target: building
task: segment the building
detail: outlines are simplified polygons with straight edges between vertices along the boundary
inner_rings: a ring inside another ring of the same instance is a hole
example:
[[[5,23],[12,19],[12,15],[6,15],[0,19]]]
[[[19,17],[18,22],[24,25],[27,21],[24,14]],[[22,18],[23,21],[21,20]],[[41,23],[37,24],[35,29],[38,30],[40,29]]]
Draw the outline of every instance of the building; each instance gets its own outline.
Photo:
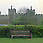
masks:
[[[43,23],[43,15],[41,14],[36,14],[35,16],[35,9],[32,9],[32,5],[29,10],[28,8],[26,11],[26,13],[16,13],[16,9],[14,7],[13,9],[11,4],[11,8],[12,9],[8,9],[8,15],[1,15],[1,12],[0,15],[0,24],[21,24],[21,25],[25,24],[38,25]]]

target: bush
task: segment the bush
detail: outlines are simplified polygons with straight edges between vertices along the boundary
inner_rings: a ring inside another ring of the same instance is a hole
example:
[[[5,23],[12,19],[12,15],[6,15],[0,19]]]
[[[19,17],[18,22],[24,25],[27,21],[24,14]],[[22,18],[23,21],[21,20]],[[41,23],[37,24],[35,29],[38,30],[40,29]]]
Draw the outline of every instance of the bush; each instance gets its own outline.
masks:
[[[31,30],[32,31],[32,35],[35,37],[43,37],[43,29],[40,28],[40,26],[32,25],[11,25],[7,26],[0,26],[0,35],[4,35],[9,37],[10,33],[11,28],[12,29],[17,30]]]

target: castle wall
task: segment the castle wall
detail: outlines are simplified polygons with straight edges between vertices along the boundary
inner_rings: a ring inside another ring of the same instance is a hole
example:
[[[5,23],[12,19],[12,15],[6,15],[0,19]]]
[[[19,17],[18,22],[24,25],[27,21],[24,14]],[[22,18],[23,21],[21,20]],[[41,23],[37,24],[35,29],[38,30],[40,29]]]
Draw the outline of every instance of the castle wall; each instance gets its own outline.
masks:
[[[17,15],[15,7],[13,10],[11,5],[11,9],[8,9],[8,16],[2,15],[0,15],[0,24],[23,24],[21,25],[25,24],[36,25],[38,25],[43,24],[43,15],[39,14],[35,15],[35,9],[32,10],[32,6],[31,5],[31,9],[27,9],[26,13],[18,13]]]
[[[8,16],[4,16],[0,15],[0,24],[8,24],[8,18],[9,20]]]
[[[0,24],[27,24],[34,25],[38,25],[43,24],[43,15],[37,15],[39,14],[35,15],[35,10],[33,8],[33,11],[31,7],[31,10],[27,9],[27,12],[25,14],[23,13],[20,14],[19,12],[17,15],[15,7],[13,10],[11,5],[11,9],[8,9],[8,16],[4,16],[0,15]]]
[[[37,14],[36,17],[37,21],[37,25],[41,25],[43,21],[43,15],[41,14]]]

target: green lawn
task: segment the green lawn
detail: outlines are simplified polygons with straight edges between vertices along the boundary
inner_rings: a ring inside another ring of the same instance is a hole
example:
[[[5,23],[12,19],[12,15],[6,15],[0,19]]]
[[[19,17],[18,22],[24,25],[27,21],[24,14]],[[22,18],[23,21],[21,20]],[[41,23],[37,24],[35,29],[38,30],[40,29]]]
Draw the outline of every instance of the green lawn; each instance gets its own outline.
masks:
[[[20,38],[11,39],[7,38],[0,38],[0,43],[43,43],[43,38],[32,38],[32,40]]]

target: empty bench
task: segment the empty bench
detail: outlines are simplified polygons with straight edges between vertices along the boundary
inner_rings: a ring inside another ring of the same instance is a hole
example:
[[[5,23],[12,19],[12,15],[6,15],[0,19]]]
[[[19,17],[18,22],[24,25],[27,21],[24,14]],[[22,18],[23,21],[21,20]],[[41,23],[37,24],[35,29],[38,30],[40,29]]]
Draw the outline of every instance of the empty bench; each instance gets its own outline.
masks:
[[[12,31],[11,34],[11,38],[16,37],[28,37],[32,38],[32,33],[29,31]]]

